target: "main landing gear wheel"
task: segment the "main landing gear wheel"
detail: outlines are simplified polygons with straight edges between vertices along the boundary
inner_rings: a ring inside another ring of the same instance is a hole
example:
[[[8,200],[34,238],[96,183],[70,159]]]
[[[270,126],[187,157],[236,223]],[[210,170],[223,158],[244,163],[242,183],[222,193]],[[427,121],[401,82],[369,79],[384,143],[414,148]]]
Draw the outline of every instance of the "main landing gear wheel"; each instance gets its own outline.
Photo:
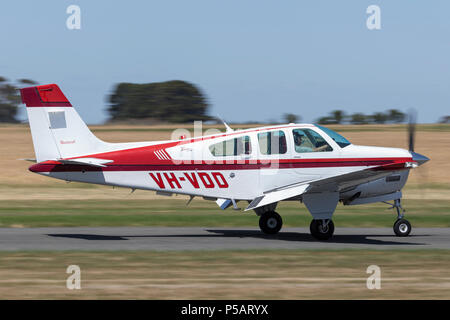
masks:
[[[276,212],[274,211],[270,211],[264,213],[260,216],[259,223],[260,228],[263,233],[268,234],[275,234],[279,232],[282,226],[282,219],[280,215]]]
[[[404,219],[398,219],[394,224],[393,229],[395,233],[398,237],[405,237],[409,235],[412,229],[410,224],[408,220]]]
[[[328,220],[312,220],[310,225],[310,229],[311,235],[315,238],[319,240],[327,240],[332,237],[332,236],[334,232],[334,225],[333,221],[330,219]]]

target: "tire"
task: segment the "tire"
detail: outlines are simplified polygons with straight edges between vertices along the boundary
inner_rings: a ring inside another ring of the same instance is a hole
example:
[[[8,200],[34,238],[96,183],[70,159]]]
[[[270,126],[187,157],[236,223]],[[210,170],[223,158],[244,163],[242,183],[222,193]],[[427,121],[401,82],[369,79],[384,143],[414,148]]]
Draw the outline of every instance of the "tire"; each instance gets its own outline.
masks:
[[[409,235],[411,231],[412,230],[411,225],[408,220],[404,219],[398,219],[394,224],[393,229],[396,236],[401,237],[405,237]]]
[[[263,233],[268,234],[275,234],[279,232],[282,226],[282,219],[280,215],[276,212],[274,211],[270,211],[264,213],[260,216],[259,223],[260,228]]]
[[[310,226],[310,230],[311,234],[315,239],[320,240],[327,240],[331,238],[334,232],[334,224],[332,220],[330,220],[325,228],[323,227],[324,223],[324,220],[312,220]]]

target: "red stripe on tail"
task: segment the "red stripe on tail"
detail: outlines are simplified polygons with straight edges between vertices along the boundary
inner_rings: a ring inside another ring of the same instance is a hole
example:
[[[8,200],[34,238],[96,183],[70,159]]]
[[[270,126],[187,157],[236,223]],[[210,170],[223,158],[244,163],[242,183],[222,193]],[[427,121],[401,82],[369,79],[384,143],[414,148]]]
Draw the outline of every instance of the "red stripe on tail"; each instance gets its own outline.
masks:
[[[49,85],[44,85],[24,88],[20,89],[22,102],[28,107],[53,107],[51,106],[59,107],[63,106],[66,107],[70,107],[72,106],[68,100],[60,89],[57,84],[47,84]]]

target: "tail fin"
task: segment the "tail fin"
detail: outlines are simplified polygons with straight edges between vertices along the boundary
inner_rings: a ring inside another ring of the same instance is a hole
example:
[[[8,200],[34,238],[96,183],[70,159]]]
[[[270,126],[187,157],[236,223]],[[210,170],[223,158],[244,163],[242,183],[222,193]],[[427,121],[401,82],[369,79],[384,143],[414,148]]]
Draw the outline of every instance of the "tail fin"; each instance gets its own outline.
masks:
[[[104,149],[108,144],[96,138],[86,125],[68,100],[56,84],[48,84],[20,89],[22,101],[26,105],[37,162],[82,156],[98,152]]]

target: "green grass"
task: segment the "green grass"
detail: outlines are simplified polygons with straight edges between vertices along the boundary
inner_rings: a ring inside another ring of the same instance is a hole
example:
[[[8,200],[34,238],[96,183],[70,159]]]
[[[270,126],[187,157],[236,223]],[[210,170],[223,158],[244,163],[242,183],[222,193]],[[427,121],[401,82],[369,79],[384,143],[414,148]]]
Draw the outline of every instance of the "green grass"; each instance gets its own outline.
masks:
[[[139,200],[128,199],[122,200],[64,200],[0,201],[0,227],[49,227],[72,226],[191,226],[218,227],[258,227],[258,217],[251,211],[247,212],[230,210],[221,211],[214,202],[199,200],[194,200],[188,207],[185,200],[169,198],[167,199]],[[387,210],[388,206],[383,204],[371,204],[373,205],[350,206],[339,205],[333,218],[337,227],[391,227],[395,219],[396,215],[393,210]],[[407,210],[406,217],[415,227],[450,227],[450,200],[406,200],[402,203]],[[276,210],[282,215],[285,227],[308,227],[311,217],[304,206],[297,202],[282,202]]]
[[[0,296],[4,299],[420,299],[449,299],[450,271],[447,267],[450,263],[449,250],[401,250],[389,251],[367,250],[224,250],[212,251],[156,252],[152,251],[82,252],[0,252]],[[81,270],[81,290],[66,290],[67,266],[77,264]],[[368,290],[366,284],[368,275],[366,271],[369,265],[378,265],[381,271],[381,290]]]

